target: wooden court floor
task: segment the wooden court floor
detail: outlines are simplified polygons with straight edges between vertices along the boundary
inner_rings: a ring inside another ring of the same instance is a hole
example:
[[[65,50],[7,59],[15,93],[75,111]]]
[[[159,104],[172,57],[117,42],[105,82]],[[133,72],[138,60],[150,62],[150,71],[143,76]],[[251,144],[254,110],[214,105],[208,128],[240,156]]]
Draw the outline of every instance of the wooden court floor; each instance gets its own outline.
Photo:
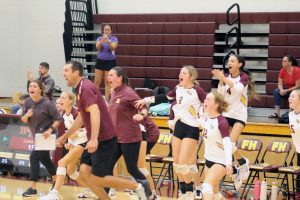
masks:
[[[48,183],[43,183],[39,182],[37,185],[38,195],[37,197],[25,197],[27,198],[22,197],[22,193],[27,189],[29,182],[30,181],[23,180],[19,180],[11,178],[0,178],[0,200],[22,200],[20,199],[37,200],[41,198],[38,198],[46,193],[47,193],[52,184]],[[84,188],[73,186],[63,186],[61,193],[63,200],[77,200],[77,194],[83,191],[85,189]],[[125,192],[117,192],[116,200],[127,200],[138,199],[134,197],[136,196],[131,196],[129,193]],[[177,198],[160,197],[161,200],[170,200],[175,199]],[[164,195],[168,195],[167,192],[169,191],[163,191]]]

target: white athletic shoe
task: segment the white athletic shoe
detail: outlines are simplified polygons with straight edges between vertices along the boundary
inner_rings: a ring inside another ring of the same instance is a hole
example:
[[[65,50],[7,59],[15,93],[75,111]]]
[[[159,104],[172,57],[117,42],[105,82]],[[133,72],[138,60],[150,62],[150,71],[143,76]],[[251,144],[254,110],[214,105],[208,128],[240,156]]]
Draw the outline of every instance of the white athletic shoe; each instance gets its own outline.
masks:
[[[232,180],[234,181],[234,185],[236,190],[240,190],[239,189],[242,185],[241,175],[239,166],[238,168],[235,169],[237,169],[237,173],[232,175]]]
[[[110,188],[108,195],[111,199],[116,199],[117,192],[116,189],[112,188]]]
[[[80,199],[82,198],[83,199],[87,198],[92,199],[97,199],[97,197],[90,189],[86,188],[86,189],[82,191],[82,192],[77,195],[77,198]]]
[[[250,173],[249,166],[249,162],[248,158],[244,158],[246,161],[246,163],[240,166],[240,170],[241,176],[242,181],[248,180],[247,179]]]
[[[148,198],[151,200],[160,200],[158,196],[155,192],[152,192],[152,195]]]
[[[139,199],[140,200],[147,200],[147,199],[144,186],[143,185],[139,183],[138,186],[138,187],[135,191]]]
[[[186,192],[184,200],[194,200],[194,193],[192,192]]]
[[[178,195],[178,200],[185,200],[186,194],[187,193],[184,194],[180,193],[182,194]]]
[[[41,200],[61,200],[63,199],[60,195],[56,190],[52,190],[46,195],[41,197]]]

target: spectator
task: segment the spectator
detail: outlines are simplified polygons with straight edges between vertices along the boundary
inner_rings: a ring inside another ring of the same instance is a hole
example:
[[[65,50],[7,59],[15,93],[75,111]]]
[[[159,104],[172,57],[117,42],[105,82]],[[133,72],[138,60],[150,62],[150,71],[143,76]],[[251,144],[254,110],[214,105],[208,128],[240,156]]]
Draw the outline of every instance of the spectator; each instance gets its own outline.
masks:
[[[16,114],[21,115],[23,110],[23,108],[25,101],[29,96],[29,94],[23,94],[19,96],[18,99],[18,103],[12,106],[11,110],[11,114]]]
[[[107,101],[108,101],[110,94],[110,86],[108,82],[107,77],[109,70],[116,66],[116,58],[115,51],[118,45],[118,41],[117,37],[111,35],[112,31],[111,26],[109,25],[105,25],[103,29],[103,36],[98,37],[96,41],[96,47],[98,51],[97,60],[95,64],[95,74],[94,83],[98,89],[99,88],[100,88],[103,78],[104,79],[105,87],[105,97]]]
[[[28,97],[30,97],[30,95],[28,94],[24,94],[20,96],[19,99],[19,103],[20,107],[16,114],[18,115],[22,115],[23,114],[24,106],[25,102]]]
[[[300,87],[300,68],[297,67],[298,64],[296,59],[289,55],[287,55],[283,57],[282,64],[282,68],[279,73],[278,82],[278,88],[274,89],[274,93],[275,113],[274,113],[268,117],[271,118],[278,118],[280,115],[280,111],[281,99],[282,97],[286,99],[288,99],[291,92],[296,89]]]
[[[52,77],[48,74],[49,68],[49,64],[46,62],[41,62],[39,68],[39,74],[40,76],[35,80],[37,80],[41,81],[44,85],[44,91],[45,95],[49,98],[50,101],[52,101],[52,94],[54,89],[55,83]],[[33,75],[31,71],[28,71],[27,76],[28,80],[27,85],[27,90],[28,90],[30,82],[31,82],[34,80]]]

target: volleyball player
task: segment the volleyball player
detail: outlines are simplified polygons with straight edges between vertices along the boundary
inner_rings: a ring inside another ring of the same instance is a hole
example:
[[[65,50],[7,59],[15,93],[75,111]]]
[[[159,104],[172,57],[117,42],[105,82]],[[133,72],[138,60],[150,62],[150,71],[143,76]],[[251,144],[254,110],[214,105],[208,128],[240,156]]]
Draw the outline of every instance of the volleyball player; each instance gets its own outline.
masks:
[[[197,147],[193,153],[190,158],[191,158],[190,161],[191,170],[190,172],[193,179],[195,188],[194,193],[195,199],[202,199],[201,184],[200,176],[197,164],[197,160],[198,156],[197,154],[200,147],[200,146]],[[173,131],[174,129],[174,125],[176,121],[174,114],[173,108],[176,103],[176,101],[174,101],[171,106],[170,111],[168,123],[169,128]],[[186,191],[185,184],[180,184],[181,186],[179,189],[178,197],[182,196],[181,195],[186,193]],[[177,175],[179,182],[183,182],[183,179],[181,175],[179,174],[177,174]],[[200,142],[199,140],[198,143]]]
[[[228,103],[224,99],[224,98],[221,94],[214,92],[210,92],[206,97],[204,104],[204,109],[207,114],[208,112],[208,117],[200,117],[200,124],[203,129],[201,133],[205,144],[205,151],[204,156],[205,160],[204,179],[202,186],[203,200],[226,200],[219,192],[219,188],[220,182],[225,175],[231,175],[233,170],[232,167],[232,144],[229,135],[229,125],[226,118],[221,114],[227,109]]]
[[[256,97],[255,88],[251,73],[244,69],[245,64],[245,60],[242,56],[236,55],[231,55],[228,60],[229,75],[224,75],[223,71],[217,70],[213,70],[212,72],[215,77],[219,79],[218,92],[223,95],[225,99],[229,105],[228,110],[222,114],[227,118],[229,125],[231,128],[230,134],[230,138],[233,143],[233,153],[238,162],[240,169],[240,175],[238,169],[237,173],[233,177],[238,187],[241,185],[242,181],[247,179],[249,175],[249,160],[241,156],[238,151],[235,145],[245,126],[247,120],[248,112],[247,114],[248,99]]]
[[[111,119],[105,102],[98,88],[89,80],[83,77],[83,67],[81,63],[76,61],[68,61],[64,67],[64,77],[68,86],[75,87],[76,95],[76,104],[80,113],[78,115],[72,125],[66,133],[57,140],[57,144],[64,144],[67,138],[84,125],[87,131],[88,142],[87,142],[86,147],[81,157],[80,174],[84,182],[101,200],[105,200],[109,199],[108,195],[104,192],[103,187],[121,189],[127,188],[133,190],[135,190],[141,200],[146,200],[147,198],[145,188],[149,188],[148,182],[142,180],[138,183],[120,178],[112,176],[115,163],[114,156],[118,147],[116,131]]]
[[[80,179],[79,174],[76,168],[76,163],[80,158],[84,150],[87,140],[87,133],[85,128],[81,128],[73,134],[68,138],[68,142],[69,143],[65,144],[66,149],[69,149],[68,153],[61,159],[58,162],[58,167],[56,173],[57,176],[56,181],[54,188],[50,191],[48,195],[41,198],[44,200],[55,200],[60,198],[59,192],[63,185],[66,174],[72,179],[77,181],[81,186],[85,186],[84,182]],[[67,131],[72,125],[78,114],[78,110],[74,107],[75,99],[75,95],[69,92],[62,92],[60,96],[61,103],[63,110],[63,114],[64,124]]]
[[[136,106],[138,107],[147,104],[145,103],[165,102],[172,99],[176,99],[176,103],[173,108],[175,116],[174,133],[172,141],[172,153],[174,160],[174,169],[175,173],[182,177],[183,182],[180,182],[180,188],[186,188],[186,193],[181,196],[182,199],[187,198],[193,198],[193,185],[192,178],[190,174],[194,167],[194,165],[190,165],[190,155],[194,154],[197,148],[197,143],[199,139],[199,129],[197,120],[200,108],[200,107],[206,96],[205,92],[198,84],[196,80],[198,76],[197,70],[192,66],[184,66],[181,70],[179,75],[179,79],[180,83],[171,91],[166,95],[161,95],[144,98],[143,100],[137,102]]]
[[[297,152],[297,166],[300,166],[300,90],[298,89],[292,91],[288,100],[289,100],[289,105],[292,110],[294,110],[289,113],[289,125],[291,132],[292,139],[295,147],[295,151]],[[296,186],[297,192],[300,192],[300,176],[298,173],[296,180]]]

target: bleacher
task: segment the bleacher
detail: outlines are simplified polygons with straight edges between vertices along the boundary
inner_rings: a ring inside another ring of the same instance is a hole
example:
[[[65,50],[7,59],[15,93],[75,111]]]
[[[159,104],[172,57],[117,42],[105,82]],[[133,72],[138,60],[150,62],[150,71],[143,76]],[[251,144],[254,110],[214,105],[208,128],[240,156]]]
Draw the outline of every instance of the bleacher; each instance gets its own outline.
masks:
[[[158,85],[163,85],[172,88],[178,83],[178,75],[180,68],[184,65],[192,65],[196,67],[199,73],[199,82],[206,92],[217,86],[217,81],[211,76],[211,70],[215,68],[222,68],[222,59],[232,48],[226,47],[224,39],[229,28],[226,24],[226,13],[203,13],[201,14],[100,14],[94,15],[94,24],[99,29],[92,31],[85,31],[75,32],[72,34],[93,34],[94,41],[101,31],[101,25],[109,23],[112,27],[113,35],[117,36],[119,40],[119,45],[117,51],[117,62],[118,66],[124,67],[129,75],[132,86],[136,88],[142,88],[144,83],[144,78],[150,78]],[[284,55],[289,54],[299,58],[300,54],[299,40],[300,36],[300,12],[285,13],[281,12],[272,13],[268,12],[264,13],[241,13],[240,17],[242,26],[241,30],[242,42],[240,46],[240,54],[246,58],[246,68],[252,72],[256,83],[257,92],[261,99],[250,102],[250,106],[259,107],[273,107],[273,91],[277,84],[278,73],[281,67],[281,60]],[[91,55],[96,57],[97,52],[94,47],[95,43],[92,41],[73,41],[73,44],[83,43],[92,47],[94,51],[73,51],[73,55]],[[231,13],[229,19],[235,19],[236,13]],[[230,35],[229,42],[233,42],[233,35]],[[85,63],[93,68],[93,62]],[[283,106],[287,107],[286,102],[283,102]],[[146,93],[140,92],[141,96]],[[145,94],[149,95],[149,91]]]

